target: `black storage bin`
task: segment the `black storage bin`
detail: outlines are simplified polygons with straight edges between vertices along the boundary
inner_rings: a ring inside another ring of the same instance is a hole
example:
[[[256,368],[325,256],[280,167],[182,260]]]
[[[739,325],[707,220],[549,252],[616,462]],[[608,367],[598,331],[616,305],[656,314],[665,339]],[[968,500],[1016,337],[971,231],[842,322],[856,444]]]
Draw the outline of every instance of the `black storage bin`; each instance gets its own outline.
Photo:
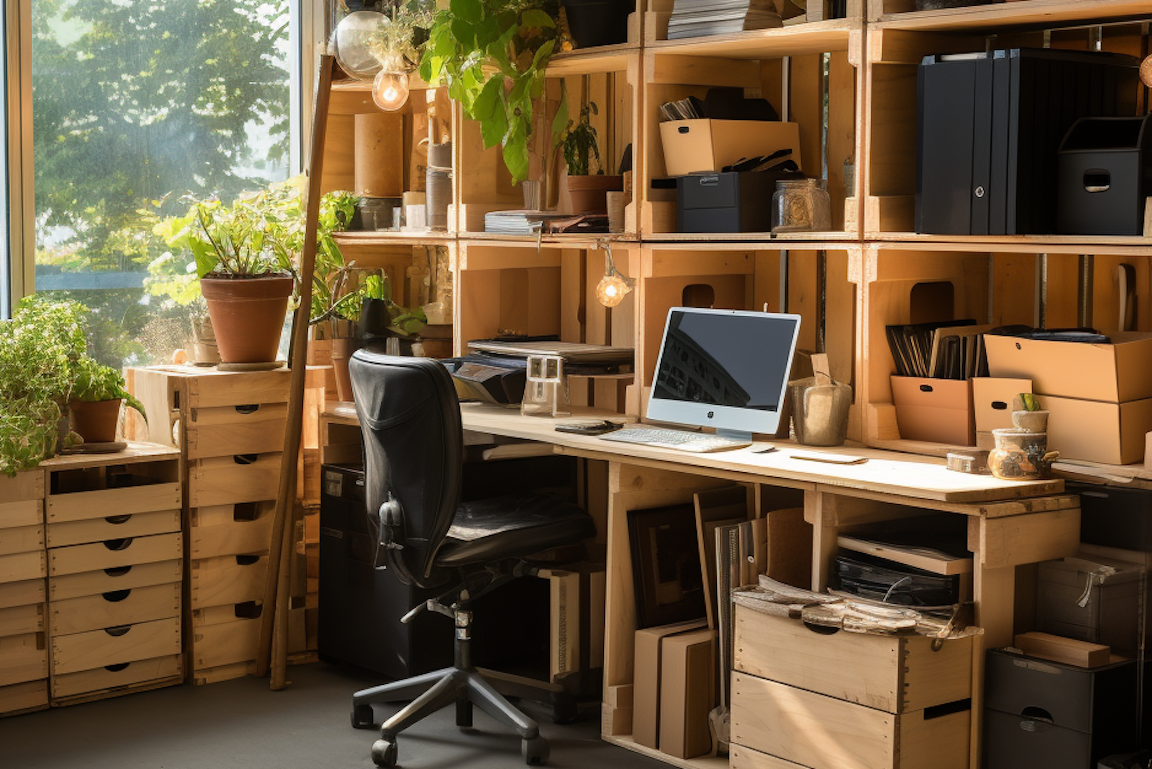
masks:
[[[920,233],[967,235],[1049,234],[1056,232],[1057,175],[1056,160],[1061,141],[1076,120],[1084,117],[1133,115],[1136,110],[1139,59],[1127,55],[1047,49],[1010,49],[982,53],[926,56],[918,69],[917,164],[915,228]]]
[[[1143,235],[1145,199],[1152,191],[1152,116],[1141,117],[1085,118],[1076,122],[1063,140],[1058,157],[1058,231],[1067,234],[1105,235]]]
[[[984,769],[1020,769],[1024,767],[1042,767],[1046,769],[1087,769],[1102,757],[1135,749],[1137,742],[1137,685],[1136,662],[1128,661],[1090,669],[1061,664],[1000,650],[989,650],[985,672]]]
[[[775,190],[776,174],[761,172],[722,172],[677,177],[677,227],[680,232],[704,233],[769,232],[772,225],[772,196]]]

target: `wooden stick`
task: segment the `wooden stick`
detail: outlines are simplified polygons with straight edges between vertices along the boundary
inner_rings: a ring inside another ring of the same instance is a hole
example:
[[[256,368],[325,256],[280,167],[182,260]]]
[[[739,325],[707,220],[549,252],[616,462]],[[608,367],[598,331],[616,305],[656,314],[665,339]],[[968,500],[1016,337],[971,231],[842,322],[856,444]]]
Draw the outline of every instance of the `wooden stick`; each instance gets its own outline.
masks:
[[[288,569],[287,559],[282,558],[284,539],[293,535],[288,525],[296,491],[296,469],[302,436],[308,319],[311,306],[323,158],[329,100],[335,58],[326,54],[321,56],[315,100],[306,209],[305,232],[299,280],[299,303],[292,326],[291,357],[292,364],[286,433],[281,461],[280,483],[270,540],[268,568],[264,594],[256,672],[258,676],[268,676],[270,665],[278,665],[279,675],[273,677],[273,690],[278,680],[282,689],[286,658],[270,660],[274,622],[287,622],[287,612],[275,611],[281,569]]]

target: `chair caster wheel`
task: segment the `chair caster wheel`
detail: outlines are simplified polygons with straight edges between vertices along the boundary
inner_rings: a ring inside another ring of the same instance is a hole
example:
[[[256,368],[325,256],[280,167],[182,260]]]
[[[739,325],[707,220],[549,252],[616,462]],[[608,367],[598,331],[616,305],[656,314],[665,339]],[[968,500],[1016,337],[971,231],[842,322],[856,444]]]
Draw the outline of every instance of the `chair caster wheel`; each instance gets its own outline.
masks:
[[[537,765],[544,764],[548,759],[550,752],[548,741],[541,737],[536,737],[531,739],[526,739],[522,741],[522,753],[527,765]]]
[[[375,764],[380,767],[396,767],[398,760],[398,751],[396,743],[385,739],[380,739],[375,742],[372,747],[372,758]]]
[[[352,727],[360,729],[373,727],[373,711],[371,705],[353,705],[351,711],[350,718]]]
[[[552,722],[558,724],[570,724],[577,720],[578,714],[578,708],[576,698],[570,694],[566,693],[557,693],[552,696],[551,702],[552,708]]]

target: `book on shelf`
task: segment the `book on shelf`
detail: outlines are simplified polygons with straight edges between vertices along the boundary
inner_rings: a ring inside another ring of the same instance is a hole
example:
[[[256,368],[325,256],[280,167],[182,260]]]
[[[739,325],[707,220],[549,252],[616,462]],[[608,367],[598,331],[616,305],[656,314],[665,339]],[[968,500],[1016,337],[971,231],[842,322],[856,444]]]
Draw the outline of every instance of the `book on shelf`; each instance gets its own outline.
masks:
[[[994,325],[977,325],[973,319],[929,323],[888,325],[886,335],[898,376],[960,380],[989,375],[983,334],[993,329]]]
[[[485,232],[508,235],[533,235],[546,228],[548,222],[558,219],[570,218],[570,215],[551,212],[528,210],[505,210],[488,212],[485,216]]]
[[[713,35],[720,35],[782,26],[782,21],[771,0],[675,0],[672,13],[669,19],[668,36],[670,40]]]

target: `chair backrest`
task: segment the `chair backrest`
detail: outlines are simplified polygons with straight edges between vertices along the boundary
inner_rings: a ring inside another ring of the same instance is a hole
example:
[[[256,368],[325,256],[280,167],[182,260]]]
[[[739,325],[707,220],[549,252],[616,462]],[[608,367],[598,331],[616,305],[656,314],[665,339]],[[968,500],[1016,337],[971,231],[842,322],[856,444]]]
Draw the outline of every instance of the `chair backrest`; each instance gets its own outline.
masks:
[[[404,583],[430,589],[445,583],[448,573],[434,568],[435,556],[452,523],[459,503],[462,472],[463,436],[458,398],[447,370],[434,359],[388,356],[361,349],[352,356],[349,367],[355,404],[363,436],[366,508],[372,518],[391,494],[401,504],[403,519],[401,530],[395,533],[395,540],[403,549],[387,549],[387,561]]]

